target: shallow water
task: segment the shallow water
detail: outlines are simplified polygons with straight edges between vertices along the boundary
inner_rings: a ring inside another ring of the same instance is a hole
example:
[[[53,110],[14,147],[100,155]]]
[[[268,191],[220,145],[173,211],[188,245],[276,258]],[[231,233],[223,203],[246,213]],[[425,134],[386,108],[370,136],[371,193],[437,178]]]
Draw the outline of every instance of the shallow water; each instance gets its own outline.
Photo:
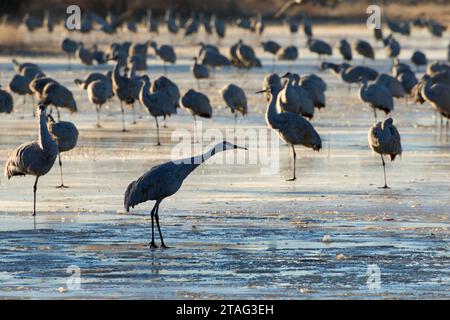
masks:
[[[102,129],[95,129],[95,113],[84,92],[75,86],[72,80],[94,70],[106,70],[109,66],[86,68],[76,63],[69,72],[64,58],[20,58],[38,63],[47,73],[73,90],[80,110],[78,114],[69,115],[63,111],[63,119],[74,122],[80,130],[78,147],[63,155],[65,182],[70,189],[54,189],[59,183],[59,169],[56,162],[53,170],[39,181],[36,219],[31,218],[33,177],[0,180],[0,298],[280,298],[297,299],[327,298],[360,299],[387,298],[449,298],[450,281],[449,256],[449,206],[450,139],[438,131],[429,105],[415,106],[398,99],[392,116],[401,134],[404,153],[401,158],[387,164],[388,182],[392,189],[377,189],[383,182],[381,160],[367,147],[367,132],[373,121],[372,111],[358,100],[355,86],[350,92],[333,74],[317,71],[318,60],[305,49],[303,37],[295,43],[301,45],[300,58],[294,65],[280,63],[275,70],[281,73],[291,69],[303,74],[315,72],[328,82],[327,107],[312,121],[323,140],[323,150],[319,153],[298,147],[297,182],[285,182],[291,175],[292,161],[290,151],[283,143],[279,143],[279,168],[272,174],[263,174],[264,164],[222,165],[209,162],[201,166],[187,179],[178,193],[162,202],[160,213],[165,242],[172,248],[165,250],[148,248],[151,232],[149,212],[153,204],[149,202],[138,206],[126,215],[123,208],[123,194],[128,184],[154,165],[171,159],[175,129],[193,130],[192,117],[183,110],[167,121],[168,128],[161,128],[162,146],[156,147],[155,122],[145,112],[137,125],[132,125],[131,111],[127,109],[127,133],[120,132],[120,117],[117,99],[102,110]],[[264,115],[266,103],[263,96],[252,94],[261,87],[262,77],[271,70],[271,57],[258,51],[266,67],[246,75],[230,69],[218,71],[214,87],[202,82],[202,91],[208,94],[214,107],[213,119],[202,121],[203,130],[218,129],[222,132],[233,127],[233,116],[223,106],[218,90],[227,83],[233,82],[243,87],[249,97],[249,116],[238,120],[238,129],[266,130]],[[37,122],[31,116],[31,104],[27,104],[25,119],[21,119],[21,99],[15,99],[17,114],[0,116],[0,165],[3,166],[10,151],[20,144],[36,138]],[[430,41],[426,33],[414,29],[413,38],[401,38],[403,60],[408,58],[417,46],[431,58],[445,58],[446,39]],[[189,41],[181,40],[178,65],[169,67],[169,75],[183,92],[195,84],[189,70],[193,48]],[[345,33],[351,38],[368,37],[369,31],[353,27],[316,26],[317,36],[335,43]],[[293,39],[282,29],[270,26],[264,38],[276,38],[286,44]],[[1,57],[2,85],[12,78],[13,72],[9,57]],[[80,289],[67,282],[70,276],[66,271],[69,266],[79,267],[81,274]],[[379,267],[380,281],[375,289],[368,285],[368,266]],[[231,29],[222,51],[240,36],[252,44],[257,40]],[[163,72],[161,62],[149,58],[149,75],[153,80]],[[387,71],[390,62],[381,58],[372,63],[379,71]],[[95,35],[100,43],[106,43],[113,38]],[[265,151],[263,145],[249,150],[249,153]],[[377,46],[377,57],[384,57],[383,50]],[[330,236],[331,242],[322,242],[324,235]],[[163,34],[157,41],[169,41]],[[340,61],[336,53],[330,61]]]

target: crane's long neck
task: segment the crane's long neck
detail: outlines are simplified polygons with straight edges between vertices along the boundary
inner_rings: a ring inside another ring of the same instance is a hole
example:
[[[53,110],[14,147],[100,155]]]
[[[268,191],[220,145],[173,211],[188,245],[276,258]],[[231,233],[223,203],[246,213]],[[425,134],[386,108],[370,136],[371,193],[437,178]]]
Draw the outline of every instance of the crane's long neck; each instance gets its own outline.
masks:
[[[422,87],[422,91],[421,93],[426,100],[433,102],[435,101],[435,97],[431,89],[431,83],[430,79],[426,79],[424,84]]]
[[[48,130],[47,124],[46,113],[45,111],[40,111],[39,116],[39,145],[43,151],[47,151],[52,148],[55,144],[55,143],[50,134]]]
[[[279,90],[273,90],[271,93],[271,97],[268,104],[266,111],[266,121],[270,127],[276,129],[279,127],[277,123],[277,117],[279,113],[278,107],[279,101]]]
[[[115,66],[114,66],[112,78],[113,83],[115,86],[119,86],[123,84],[122,77],[120,74],[120,69],[119,62],[117,62]]]
[[[362,100],[367,101],[367,83],[365,82],[364,81],[361,85],[359,92],[360,96]]]
[[[184,169],[185,167],[184,175],[183,179],[189,175],[191,173],[200,165],[206,161],[217,153],[223,151],[222,148],[217,148],[217,146],[214,147],[208,151],[200,155],[194,156],[190,158],[184,160],[182,161],[187,161],[183,164],[185,164]]]

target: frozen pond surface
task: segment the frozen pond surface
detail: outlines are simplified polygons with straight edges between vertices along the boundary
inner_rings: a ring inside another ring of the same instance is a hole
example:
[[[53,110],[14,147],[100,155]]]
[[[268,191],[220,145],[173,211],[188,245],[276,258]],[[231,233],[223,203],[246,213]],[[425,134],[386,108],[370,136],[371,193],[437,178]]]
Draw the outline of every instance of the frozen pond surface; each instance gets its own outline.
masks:
[[[183,110],[167,121],[168,128],[161,128],[163,146],[157,147],[153,120],[145,112],[136,126],[131,124],[131,112],[127,109],[127,133],[120,132],[120,116],[117,99],[103,110],[103,129],[95,129],[95,112],[84,92],[73,84],[73,78],[82,78],[88,71],[83,66],[75,64],[72,71],[67,71],[65,58],[21,58],[38,63],[45,72],[73,89],[80,109],[78,114],[69,115],[63,111],[63,119],[73,121],[81,131],[77,148],[63,156],[65,180],[70,189],[54,189],[60,183],[57,162],[51,172],[40,179],[37,201],[38,214],[35,220],[31,217],[33,177],[0,179],[0,298],[273,298],[278,299],[345,298],[450,298],[449,212],[450,140],[438,132],[430,105],[412,106],[403,99],[397,101],[392,116],[401,134],[404,152],[402,158],[387,164],[389,190],[377,189],[383,183],[382,169],[379,157],[371,153],[367,145],[367,132],[373,121],[372,110],[359,102],[355,86],[351,92],[331,73],[317,71],[318,60],[305,49],[303,35],[295,43],[301,46],[299,59],[293,66],[282,62],[275,70],[281,73],[290,69],[302,74],[315,72],[328,82],[327,107],[312,121],[323,140],[323,149],[320,153],[298,148],[297,182],[285,182],[291,174],[292,163],[290,149],[279,143],[280,166],[274,174],[262,174],[260,165],[222,165],[209,163],[198,168],[186,181],[178,193],[162,202],[160,212],[162,228],[166,243],[172,248],[165,250],[148,248],[151,232],[150,213],[153,203],[141,204],[128,214],[124,214],[123,195],[128,183],[156,164],[170,160],[173,146],[177,143],[170,138],[174,129],[193,130],[193,118]],[[261,87],[262,77],[271,70],[271,57],[257,49],[266,67],[246,75],[233,70],[218,71],[214,87],[203,83],[201,90],[209,95],[214,108],[213,119],[201,122],[205,130],[213,128],[224,131],[233,127],[233,117],[223,105],[217,90],[231,81],[243,87],[249,99],[249,117],[238,120],[238,129],[266,129],[264,117],[266,103],[263,96],[252,94]],[[31,116],[31,104],[27,104],[26,119],[19,119],[21,98],[15,98],[17,114],[0,116],[0,164],[2,168],[11,149],[36,137],[37,123]],[[403,48],[401,59],[408,59],[415,48],[420,48],[432,59],[444,59],[449,38],[432,41],[425,32],[413,29],[413,38],[400,38]],[[193,48],[185,39],[177,49],[179,62],[169,69],[169,77],[179,85],[182,92],[196,85],[189,70]],[[369,36],[369,31],[352,27],[317,26],[314,34],[333,43],[348,33],[350,39]],[[77,266],[81,272],[81,289],[67,284],[69,266]],[[286,44],[293,39],[284,30],[269,27],[265,38],[275,38]],[[3,86],[13,75],[10,57],[0,57]],[[378,46],[375,68],[386,73],[390,64],[384,57],[383,49]],[[149,57],[149,75],[153,80],[163,72],[161,63]],[[380,271],[380,286],[368,286],[368,270]],[[230,30],[230,35],[222,45],[222,52],[240,36],[237,30]],[[117,38],[97,36],[106,44]],[[253,37],[242,35],[247,42],[256,43]],[[107,70],[111,66],[100,66],[90,70]],[[331,243],[322,242],[323,235],[329,235]],[[340,62],[336,52],[331,61]],[[160,35],[158,42],[169,41]]]

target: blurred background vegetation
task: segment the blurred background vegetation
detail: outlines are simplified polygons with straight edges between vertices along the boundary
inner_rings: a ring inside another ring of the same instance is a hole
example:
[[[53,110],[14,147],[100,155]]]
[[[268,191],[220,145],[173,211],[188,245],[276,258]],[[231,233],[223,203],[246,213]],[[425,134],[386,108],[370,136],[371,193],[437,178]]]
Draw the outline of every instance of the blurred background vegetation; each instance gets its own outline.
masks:
[[[193,12],[215,13],[223,17],[244,16],[251,16],[261,12],[265,17],[269,17],[288,0],[0,0],[0,16],[7,15],[10,19],[15,17],[19,18],[29,13],[38,17],[42,16],[45,10],[49,10],[56,19],[64,17],[66,6],[73,4],[79,5],[82,10],[90,10],[102,16],[106,16],[110,12],[114,14],[118,14],[128,11],[132,11],[137,19],[144,14],[147,8],[151,8],[156,15],[162,14],[169,7],[182,15],[188,16]],[[377,4],[382,6],[390,16],[397,16],[405,18],[415,17],[420,14],[432,16],[445,22],[450,21],[450,0],[394,0],[390,1],[374,0],[304,0],[305,4],[289,11],[293,15],[306,11],[310,17],[323,20],[332,19],[361,19],[365,17],[365,9],[370,4]]]

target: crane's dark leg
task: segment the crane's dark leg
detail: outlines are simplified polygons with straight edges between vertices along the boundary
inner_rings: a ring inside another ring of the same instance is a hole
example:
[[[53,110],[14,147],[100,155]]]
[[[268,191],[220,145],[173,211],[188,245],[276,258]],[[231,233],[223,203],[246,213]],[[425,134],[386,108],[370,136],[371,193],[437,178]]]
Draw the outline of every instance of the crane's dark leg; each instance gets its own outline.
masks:
[[[33,214],[31,215],[36,216],[36,197],[37,185],[39,177],[40,176],[36,176],[36,178],[35,183],[33,187],[34,199]]]
[[[374,114],[375,124],[377,121],[377,115],[376,108],[373,108]]]
[[[36,117],[35,106],[35,100],[34,95],[31,95],[32,101],[32,113],[34,119]]]
[[[22,114],[21,120],[22,119],[26,118],[25,117],[26,100],[26,95],[24,95],[23,99]]]
[[[57,112],[57,116],[58,122],[60,121],[61,117],[60,116],[60,112],[58,107],[56,107]]]
[[[136,112],[134,103],[130,106],[132,107],[133,115],[133,124],[137,124],[136,119]]]
[[[167,75],[167,66],[165,61],[163,65],[164,67],[164,73],[166,77]]]
[[[159,202],[156,202],[151,212],[152,230],[152,238],[151,242],[149,246],[153,249],[154,248],[158,248],[154,241],[154,221],[155,213],[158,203]]]
[[[97,105],[96,107],[97,117],[97,122],[96,126],[97,128],[101,128],[100,119],[100,110],[101,106]]]
[[[237,118],[238,114],[237,116],[237,111],[235,112],[234,127],[234,132],[236,132]]]
[[[168,248],[164,243],[163,238],[160,227],[159,220],[159,202],[157,202],[157,207],[155,215],[155,219],[156,219],[157,226],[161,241],[161,248]]]
[[[157,132],[157,146],[160,146],[161,145],[160,141],[159,132],[159,125],[157,117],[155,117]]]
[[[200,89],[200,83],[198,78],[195,80],[197,80],[197,84],[199,91]]]
[[[122,100],[120,100],[120,104],[122,117],[122,132],[126,132],[125,125],[125,120],[124,111],[123,104]]]
[[[379,187],[385,189],[389,189],[389,187],[387,185],[386,174],[385,163],[383,155],[380,155],[382,160],[382,162],[384,173],[384,179],[385,183],[384,187]]]
[[[57,188],[68,188],[68,186],[65,186],[63,182],[63,176],[62,163],[61,159],[60,152],[58,152],[58,157],[60,169],[61,185],[56,187]]]
[[[295,181],[296,179],[296,154],[294,145],[291,145],[292,149],[293,159],[293,178],[285,180],[288,181]]]

